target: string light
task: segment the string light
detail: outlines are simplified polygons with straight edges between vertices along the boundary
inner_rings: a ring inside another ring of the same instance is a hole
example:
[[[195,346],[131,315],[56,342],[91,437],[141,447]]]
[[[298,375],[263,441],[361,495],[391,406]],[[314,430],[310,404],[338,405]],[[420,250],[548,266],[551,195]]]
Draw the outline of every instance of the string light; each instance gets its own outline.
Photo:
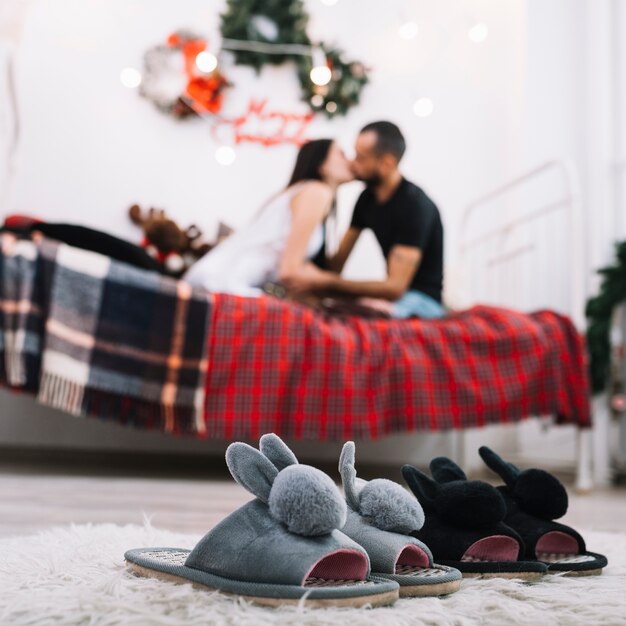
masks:
[[[488,26],[484,23],[477,23],[468,30],[468,37],[472,42],[477,43],[481,43],[485,41],[488,35]]]
[[[336,112],[337,108],[337,104],[333,101],[329,101],[326,105],[326,109],[329,113],[333,113]]]
[[[196,57],[196,65],[201,72],[206,73],[210,73],[214,71],[217,67],[218,63],[216,56],[211,53],[206,51],[201,51]]]
[[[419,99],[414,103],[413,110],[416,116],[425,118],[431,115],[434,109],[434,105],[431,99],[425,97]]]
[[[332,77],[332,73],[330,69],[326,66],[317,66],[312,69],[310,73],[310,77],[312,82],[316,85],[321,86],[327,85],[330,81]]]
[[[317,46],[312,49],[311,54],[313,67],[310,73],[311,82],[318,86],[325,86],[332,80],[332,73],[328,65],[326,56],[321,47]]]
[[[316,107],[319,107],[323,105],[324,100],[323,96],[317,94],[311,97],[311,104]]]
[[[216,149],[215,156],[216,160],[222,165],[230,165],[235,161],[236,155],[235,151],[232,147],[228,146],[221,146]]]
[[[128,88],[135,88],[139,86],[142,79],[141,75],[139,71],[131,67],[125,67],[120,73],[120,80],[123,85]]]
[[[399,35],[402,39],[409,40],[414,39],[417,35],[419,30],[418,23],[411,21],[403,23],[398,29]]]

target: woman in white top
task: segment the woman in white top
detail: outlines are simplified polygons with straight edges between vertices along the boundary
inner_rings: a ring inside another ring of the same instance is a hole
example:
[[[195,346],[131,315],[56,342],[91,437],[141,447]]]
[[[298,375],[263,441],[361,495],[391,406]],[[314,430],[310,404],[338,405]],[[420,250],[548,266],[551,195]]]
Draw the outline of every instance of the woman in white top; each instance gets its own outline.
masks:
[[[266,282],[287,280],[313,271],[312,260],[324,252],[324,221],[333,207],[338,186],[353,179],[349,162],[340,147],[331,139],[320,139],[307,142],[300,148],[288,186],[268,201],[248,225],[236,232],[214,248],[191,267],[182,279],[211,291],[244,295],[258,295]]]

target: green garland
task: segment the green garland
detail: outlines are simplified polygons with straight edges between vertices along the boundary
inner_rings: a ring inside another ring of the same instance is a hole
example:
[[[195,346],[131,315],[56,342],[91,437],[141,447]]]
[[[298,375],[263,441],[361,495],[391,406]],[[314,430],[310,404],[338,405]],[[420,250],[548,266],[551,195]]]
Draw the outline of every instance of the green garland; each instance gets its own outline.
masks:
[[[323,49],[332,72],[332,78],[329,84],[324,86],[315,85],[310,78],[310,73],[313,66],[311,57],[302,57],[298,63],[298,74],[303,93],[302,99],[307,102],[314,112],[322,112],[330,118],[336,114],[345,115],[350,108],[359,102],[361,90],[368,81],[367,71],[362,63],[345,59],[340,50],[328,48],[322,44]]]
[[[590,360],[590,372],[592,389],[596,393],[602,391],[606,386],[610,372],[611,347],[610,342],[610,333],[613,311],[615,307],[626,300],[626,241],[616,244],[617,261],[614,265],[598,270],[603,277],[599,296],[589,299],[586,308],[586,315],[588,319],[588,324],[586,337]]]
[[[363,87],[368,83],[367,68],[360,62],[345,59],[341,50],[319,42],[333,75],[328,85],[318,86],[311,81],[310,74],[313,64],[311,57],[291,54],[270,54],[263,52],[234,50],[235,63],[253,66],[258,73],[265,64],[279,65],[287,61],[295,61],[302,90],[302,100],[306,102],[314,113],[322,113],[329,117],[346,114],[351,107],[358,104]],[[221,34],[224,39],[228,39],[276,44],[298,44],[308,46],[312,45],[306,31],[309,19],[301,0],[227,0],[227,10],[221,16]]]
[[[223,38],[274,44],[295,44],[310,45],[311,43],[307,34],[308,16],[304,9],[302,0],[227,0],[227,11],[221,15],[221,34]],[[236,64],[252,65],[258,73],[264,64],[279,65],[289,60],[299,61],[298,56],[287,54],[269,54],[261,52],[241,51],[234,51]]]

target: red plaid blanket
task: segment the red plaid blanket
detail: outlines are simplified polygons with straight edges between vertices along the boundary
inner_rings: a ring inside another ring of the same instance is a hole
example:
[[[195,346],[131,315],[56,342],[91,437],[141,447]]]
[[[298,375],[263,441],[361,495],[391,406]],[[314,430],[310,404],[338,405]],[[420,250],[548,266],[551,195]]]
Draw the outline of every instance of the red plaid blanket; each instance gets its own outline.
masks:
[[[529,416],[555,415],[557,422],[590,426],[587,372],[582,338],[567,318],[546,310],[528,315],[503,309],[481,306],[439,321],[398,321],[350,319],[349,323],[335,319],[326,319],[306,308],[270,298],[250,299],[214,294],[209,337],[205,413],[207,436],[215,438],[255,438],[270,430],[288,438],[328,439],[375,438],[393,432],[463,428],[516,421]]]

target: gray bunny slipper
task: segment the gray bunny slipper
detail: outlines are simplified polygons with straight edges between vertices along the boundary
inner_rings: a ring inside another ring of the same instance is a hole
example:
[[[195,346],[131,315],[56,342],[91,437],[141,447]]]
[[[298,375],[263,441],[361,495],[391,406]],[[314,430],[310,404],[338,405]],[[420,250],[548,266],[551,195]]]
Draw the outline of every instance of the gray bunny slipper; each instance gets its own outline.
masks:
[[[202,588],[237,595],[260,604],[275,606],[297,603],[305,599],[307,607],[345,606],[350,607],[389,605],[399,597],[398,583],[370,576],[370,563],[366,550],[340,531],[346,520],[346,505],[334,482],[325,473],[306,465],[300,465],[290,449],[273,433],[260,438],[260,451],[244,443],[233,443],[227,449],[226,462],[235,480],[257,497],[236,510],[206,534],[192,550],[162,547],[133,549],[125,553],[127,567],[136,574],[181,583],[191,582]]]
[[[395,581],[400,585],[400,596],[405,597],[445,595],[456,591],[460,588],[462,573],[453,567],[434,564],[432,555],[428,547],[409,533],[420,528],[424,522],[424,513],[418,501],[397,483],[384,479],[376,479],[368,482],[357,478],[355,467],[355,445],[351,441],[344,444],[339,463],[339,471],[341,475],[347,504],[347,519],[341,531],[365,548],[369,556],[374,576]]]

